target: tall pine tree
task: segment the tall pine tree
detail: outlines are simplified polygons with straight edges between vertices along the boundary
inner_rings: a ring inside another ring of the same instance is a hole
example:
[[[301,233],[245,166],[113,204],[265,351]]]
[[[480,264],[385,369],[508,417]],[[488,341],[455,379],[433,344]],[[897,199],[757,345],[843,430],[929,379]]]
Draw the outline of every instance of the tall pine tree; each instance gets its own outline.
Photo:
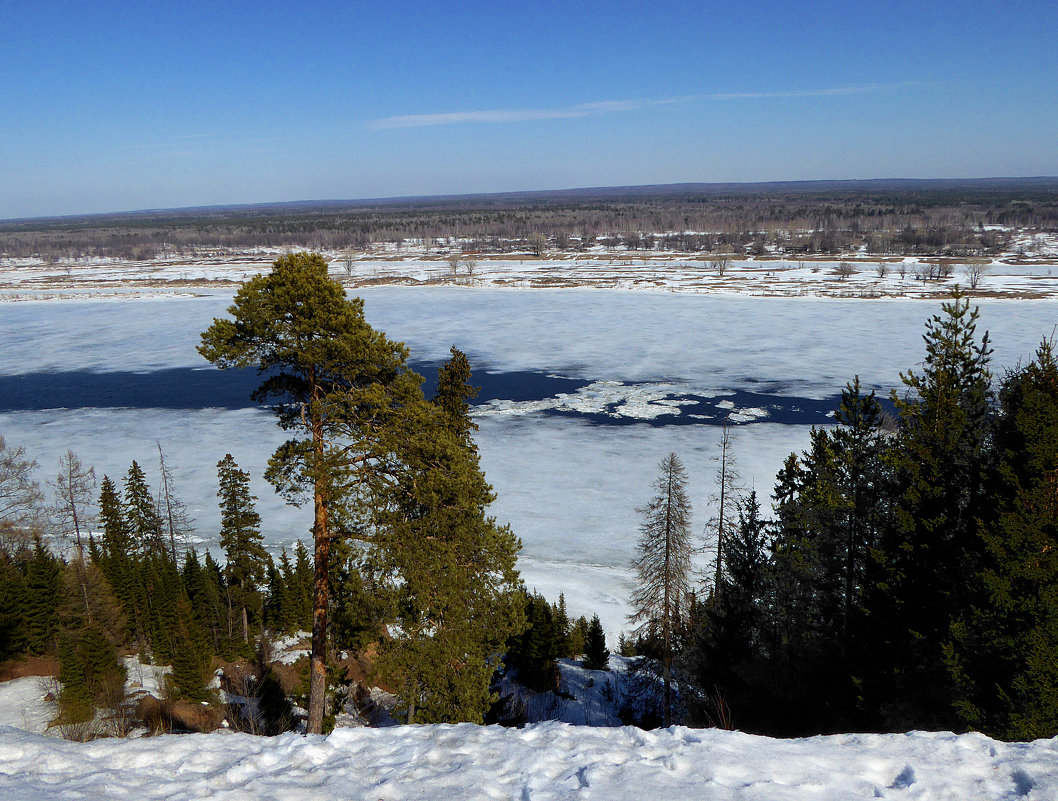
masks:
[[[477,449],[472,440],[468,400],[477,391],[470,386],[470,367],[465,355],[453,348],[451,359],[441,368],[436,399],[406,408],[392,446],[403,467],[381,496],[388,502],[376,508],[375,562],[381,566],[397,617],[399,634],[384,642],[379,664],[398,685],[398,695],[404,703],[408,721],[481,721],[493,699],[489,688],[501,645],[521,626],[516,557],[520,544],[507,526],[498,526],[486,511],[494,496],[480,468]]]

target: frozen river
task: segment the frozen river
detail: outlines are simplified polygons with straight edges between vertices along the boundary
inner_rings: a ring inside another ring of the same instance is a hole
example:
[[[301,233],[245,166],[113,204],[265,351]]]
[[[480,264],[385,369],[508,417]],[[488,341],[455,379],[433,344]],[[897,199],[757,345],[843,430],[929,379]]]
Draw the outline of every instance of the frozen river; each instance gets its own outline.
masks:
[[[526,583],[553,598],[563,589],[574,612],[598,612],[611,634],[623,626],[638,519],[634,509],[647,501],[658,461],[671,450],[680,454],[688,468],[695,530],[703,533],[711,516],[719,422],[736,421],[735,448],[745,483],[766,497],[784,456],[807,445],[809,425],[821,423],[844,383],[858,373],[864,385],[884,393],[899,385],[899,374],[921,361],[923,322],[940,307],[935,301],[754,298],[593,290],[527,290],[381,287],[360,291],[370,323],[409,345],[415,366],[429,373],[454,344],[468,353],[484,391],[475,411],[483,465],[499,497],[493,509],[524,541],[520,566]],[[202,544],[215,546],[219,514],[215,502],[217,461],[228,451],[252,473],[267,540],[277,547],[308,536],[309,513],[283,505],[260,476],[268,456],[282,437],[270,414],[244,402],[250,380],[213,373],[195,352],[198,336],[231,300],[220,293],[189,298],[0,303],[0,411],[0,434],[38,460],[42,479],[54,475],[59,456],[68,449],[116,480],[134,459],[154,467],[160,442],[176,471],[177,489],[192,510]],[[1055,301],[983,302],[981,326],[992,331],[997,372],[1031,356],[1041,337],[1051,332],[1058,317]]]

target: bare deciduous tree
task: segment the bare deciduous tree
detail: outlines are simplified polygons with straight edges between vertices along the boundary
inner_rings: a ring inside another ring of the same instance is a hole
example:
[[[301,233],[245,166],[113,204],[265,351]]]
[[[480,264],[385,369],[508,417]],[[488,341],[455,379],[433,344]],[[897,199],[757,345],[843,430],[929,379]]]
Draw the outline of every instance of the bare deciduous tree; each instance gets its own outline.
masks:
[[[31,532],[40,525],[42,496],[39,484],[31,475],[37,466],[37,462],[25,458],[24,447],[12,448],[7,446],[2,435],[0,435],[0,536],[15,551],[29,546]]]
[[[157,503],[157,515],[164,533],[168,534],[171,558],[176,564],[178,556],[176,546],[177,539],[184,541],[194,531],[194,526],[184,502],[176,496],[172,471],[159,442],[157,442],[161,479]]]
[[[714,583],[714,592],[718,591],[722,571],[725,537],[725,533],[737,524],[738,518],[734,503],[739,487],[741,476],[737,468],[733,452],[733,439],[730,424],[724,424],[719,444],[720,454],[716,458],[719,462],[719,471],[716,477],[717,497],[719,508],[717,519],[717,536]]]
[[[528,246],[533,255],[542,256],[546,250],[547,242],[547,237],[542,233],[537,232],[530,235],[527,240]]]
[[[55,481],[51,484],[55,491],[56,502],[52,509],[55,521],[60,528],[60,535],[65,536],[72,532],[74,536],[79,560],[84,560],[84,549],[82,532],[88,533],[91,529],[93,516],[92,510],[96,493],[96,479],[93,467],[85,468],[73,450],[68,450],[60,459],[60,470]]]
[[[977,289],[981,279],[988,270],[990,266],[986,263],[969,263],[965,269],[965,274],[971,290]]]

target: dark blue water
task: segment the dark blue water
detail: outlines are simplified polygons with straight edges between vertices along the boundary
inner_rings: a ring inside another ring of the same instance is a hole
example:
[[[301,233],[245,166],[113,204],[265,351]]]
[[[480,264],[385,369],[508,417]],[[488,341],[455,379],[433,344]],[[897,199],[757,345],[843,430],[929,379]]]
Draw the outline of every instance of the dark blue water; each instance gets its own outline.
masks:
[[[103,372],[71,371],[30,373],[0,377],[0,412],[90,408],[149,408],[187,410],[210,408],[239,409],[255,406],[249,396],[261,381],[255,370],[220,370],[209,368],[174,368],[143,372]],[[723,402],[732,403],[738,408],[764,408],[768,414],[753,421],[800,425],[818,425],[828,422],[840,399],[836,396],[820,400],[785,395],[764,386],[760,392],[734,390],[716,398],[690,394],[669,394],[664,399],[688,402],[670,412],[646,420],[620,415],[619,401],[592,412],[557,409],[545,410],[543,414],[576,418],[600,425],[718,425],[726,421],[731,410],[718,405]],[[473,374],[473,383],[481,387],[475,405],[495,400],[518,402],[547,400],[563,393],[570,394],[592,383],[588,380],[559,377],[540,372],[490,372],[481,369]],[[436,391],[436,373],[442,362],[417,362],[410,366],[425,377],[424,390],[429,397]]]

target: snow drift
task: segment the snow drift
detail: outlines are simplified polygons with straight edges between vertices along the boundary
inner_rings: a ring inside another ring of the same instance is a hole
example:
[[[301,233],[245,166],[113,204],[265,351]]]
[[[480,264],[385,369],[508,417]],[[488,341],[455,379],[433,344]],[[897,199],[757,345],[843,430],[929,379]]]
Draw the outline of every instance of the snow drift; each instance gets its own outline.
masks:
[[[514,729],[463,724],[339,730],[329,736],[176,735],[75,744],[6,727],[0,729],[0,801],[83,798],[152,799],[353,799],[621,799],[759,799],[763,801],[879,798],[902,799],[1044,799],[1058,796],[1058,739],[1008,745],[977,734],[923,733],[900,735],[853,734],[780,741],[733,732],[675,727],[650,732],[631,728],[587,728],[552,722]]]

